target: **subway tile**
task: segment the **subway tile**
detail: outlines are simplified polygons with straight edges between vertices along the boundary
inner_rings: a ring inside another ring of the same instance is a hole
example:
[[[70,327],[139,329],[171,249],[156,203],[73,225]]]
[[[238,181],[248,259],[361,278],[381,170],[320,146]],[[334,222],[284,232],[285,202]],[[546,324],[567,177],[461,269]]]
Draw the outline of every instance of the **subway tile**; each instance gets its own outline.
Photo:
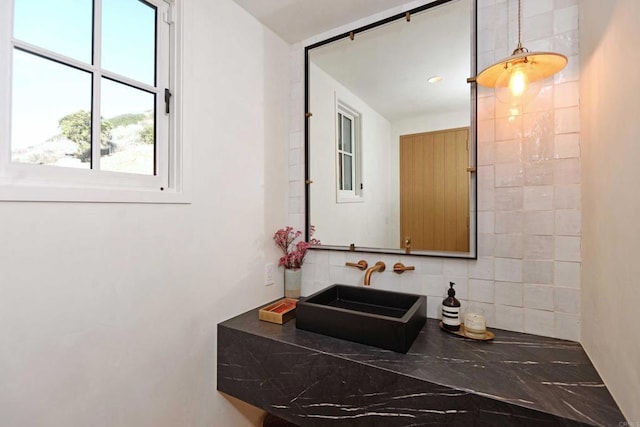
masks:
[[[443,272],[445,276],[451,276],[464,277],[468,276],[468,266],[473,261],[469,261],[461,259],[444,259]]]
[[[303,186],[301,185],[301,181],[290,181],[289,184],[289,197],[302,197],[303,193]]]
[[[495,230],[496,234],[500,234],[507,233],[515,234],[522,233],[523,229],[523,211],[499,211],[495,213]],[[553,217],[551,220],[551,224],[553,224]]]
[[[533,164],[545,162],[553,158],[553,134],[546,132],[547,133],[536,135],[528,135],[523,141],[523,160],[529,164]]]
[[[477,132],[478,132],[477,139],[479,143],[488,142],[493,142],[495,138],[495,119],[489,119],[485,118],[480,120],[480,118],[485,116],[478,116],[479,118],[478,123],[478,127]]]
[[[553,284],[554,276],[554,262],[549,261],[523,260],[523,278],[525,283],[540,284],[546,284],[550,285]]]
[[[579,85],[577,81],[560,84],[556,84],[554,88],[554,108],[559,109],[570,107],[575,107],[579,105]]]
[[[304,198],[302,197],[290,197],[289,200],[289,212],[292,213],[297,213],[299,214],[304,213]]]
[[[573,314],[580,314],[581,302],[581,291],[578,289],[556,287],[554,290],[555,292],[555,311],[564,313]]]
[[[334,266],[340,266],[340,267],[344,266],[347,261],[347,256],[345,252],[339,251],[329,251],[329,265]],[[351,262],[355,262],[359,261],[354,258]],[[352,256],[352,254],[349,255]]]
[[[300,166],[302,165],[291,165],[289,168],[289,181],[299,181],[303,175],[303,167]]]
[[[539,93],[535,97],[535,98],[525,105],[524,110],[523,110],[525,114],[529,113],[542,112],[553,110],[554,104],[554,87],[550,84],[546,84],[542,82],[537,82],[541,86]],[[527,124],[525,120],[525,127]]]
[[[559,159],[554,161],[554,184],[558,185],[575,184],[579,184],[581,179],[580,174],[580,161],[576,157],[571,159]]]
[[[478,141],[477,161],[478,166],[482,166],[491,165],[495,163],[495,145],[493,141]]]
[[[548,185],[553,184],[553,164],[546,160],[541,161],[531,162],[525,163],[524,170],[524,186],[531,186]]]
[[[554,285],[571,288],[581,288],[581,264],[576,262],[555,262],[554,271]]]
[[[495,208],[495,188],[478,188],[477,207],[479,211],[493,211]]]
[[[556,135],[554,145],[554,158],[558,159],[571,158],[575,158],[580,157],[580,145],[579,143],[580,139],[579,134],[574,133],[572,134],[566,134]]]
[[[289,148],[291,149],[302,148],[303,146],[303,133],[299,131],[291,131],[289,137]]]
[[[524,332],[524,310],[522,307],[518,307],[503,305],[495,305],[495,328],[504,329],[519,332]]]
[[[522,7],[522,16],[526,18],[542,14],[553,11],[554,7],[554,0],[539,0],[533,1],[523,2]]]
[[[581,241],[580,237],[555,236],[555,244],[554,253],[556,261],[573,261],[577,262],[581,261]]]
[[[488,257],[484,258],[479,258],[475,260],[469,260],[469,279],[476,279],[493,280],[494,276],[494,263],[493,258]]]
[[[494,256],[494,251],[495,245],[496,235],[492,234],[478,233],[478,257],[490,257]]]
[[[496,116],[496,141],[507,141],[517,139],[522,137],[522,115],[514,116],[509,116],[505,117],[504,115],[507,111],[501,114],[501,110],[497,107]]]
[[[290,149],[289,152],[289,166],[296,165],[302,165],[304,162],[302,156],[302,149],[300,148],[296,148],[294,149]]]
[[[523,187],[509,187],[507,188],[497,188],[495,191],[495,211],[509,211],[522,209],[523,205]]]
[[[443,299],[446,297],[448,288],[445,284],[444,278],[441,276],[422,276],[422,288],[424,294],[430,296],[439,297]]]
[[[579,30],[573,30],[554,36],[553,38],[551,47],[553,51],[564,55],[568,57],[574,56],[579,54]]]
[[[553,260],[554,256],[554,240],[553,236],[539,235],[525,235],[524,240],[524,258],[532,260]]]
[[[554,0],[554,9],[556,10],[561,9],[579,4],[579,0]]]
[[[491,211],[489,212],[478,212],[477,216],[478,226],[478,233],[489,233],[493,234],[494,232],[495,213]]]
[[[550,210],[548,211],[529,211],[524,213],[524,233],[532,235],[554,235],[554,212]]]
[[[567,64],[563,70],[553,76],[554,83],[558,84],[571,81],[575,81],[579,80],[580,74],[580,62],[579,58],[576,54],[575,56],[569,56]]]
[[[582,219],[581,211],[577,210],[557,210],[555,214],[555,225],[556,235],[567,236],[576,236],[581,235],[581,217]]]
[[[495,303],[497,304],[513,306],[519,307],[523,307],[523,283],[507,282],[495,282]]]
[[[555,317],[553,312],[534,309],[524,308],[524,332],[544,336],[553,336],[554,334]]]
[[[407,257],[400,260],[406,265],[415,265],[417,272],[421,274],[434,275],[442,275],[444,270],[444,258],[422,257]]]
[[[555,110],[555,134],[571,133],[580,132],[580,119],[579,108],[576,106],[572,107],[566,108],[560,108]]]
[[[575,185],[559,185],[555,186],[554,191],[554,201],[556,209],[581,209],[581,190],[580,185],[573,184]]]
[[[523,18],[523,26],[527,29],[523,38],[523,43],[531,49],[535,49],[534,45],[534,41],[543,41],[547,42],[554,34],[554,15],[552,5],[548,9],[546,8],[535,15]],[[534,2],[524,2],[527,4],[533,4],[537,5],[552,2],[551,0],[538,0]]]
[[[477,171],[478,189],[490,189],[494,188],[494,168],[492,164],[488,166],[478,166]]]
[[[503,258],[495,258],[495,272],[494,276],[495,280],[499,281],[512,282],[518,282],[522,281],[522,260],[511,259]]]
[[[524,175],[522,163],[509,163],[507,164],[499,164],[495,165],[495,187],[518,187],[523,185],[524,181]]]
[[[523,252],[523,238],[522,234],[499,234],[495,236],[495,242],[494,253],[496,257],[507,258],[522,258]]]
[[[495,142],[495,158],[496,164],[501,163],[507,163],[520,162],[522,158],[522,148],[519,140],[511,140],[507,141]]]
[[[546,186],[528,186],[524,188],[524,209],[528,211],[544,211],[553,209],[553,186],[548,185]]]
[[[554,10],[554,34],[559,34],[572,31],[578,30],[579,22],[579,8],[577,4],[572,6]]]
[[[493,117],[495,108],[495,97],[489,96],[483,97],[478,98],[477,103],[477,111],[478,117],[483,117],[487,118],[489,117]],[[478,124],[478,129],[482,126],[479,122]]]
[[[431,297],[427,296],[427,317],[434,319],[442,319],[441,309],[442,303],[442,299],[435,297]]]
[[[494,303],[494,282],[484,280],[470,279],[468,285],[468,299],[472,301],[490,303]]]
[[[524,307],[528,309],[548,310],[552,311],[554,308],[554,288],[551,286],[547,286],[535,284],[524,284]]]
[[[581,320],[579,315],[578,315],[555,312],[555,338],[563,339],[580,342],[581,334]]]

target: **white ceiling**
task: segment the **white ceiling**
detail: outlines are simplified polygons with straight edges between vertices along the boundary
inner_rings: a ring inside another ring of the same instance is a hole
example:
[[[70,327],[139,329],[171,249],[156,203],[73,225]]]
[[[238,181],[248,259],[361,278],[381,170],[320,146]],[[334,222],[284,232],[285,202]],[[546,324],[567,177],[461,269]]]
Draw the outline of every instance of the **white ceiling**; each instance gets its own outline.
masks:
[[[290,43],[295,43],[332,29],[405,3],[403,0],[233,0],[239,5],[286,41]]]
[[[311,50],[310,60],[389,120],[425,114],[469,110],[469,86],[465,79],[470,76],[470,1],[459,0],[413,15],[409,24],[403,19],[356,35],[355,40],[345,39]],[[407,2],[402,0],[233,0],[288,42],[298,42],[385,10],[397,7]],[[436,84],[428,84],[426,79],[435,75],[443,76],[443,80]]]
[[[437,114],[469,111],[470,88],[466,80],[470,75],[470,7],[468,1],[453,1],[442,6],[436,7],[412,16],[409,23],[403,19],[356,35],[353,41],[347,38],[310,50],[310,60],[378,112],[391,121],[426,114]],[[443,78],[438,84],[428,84],[428,78],[437,75]]]

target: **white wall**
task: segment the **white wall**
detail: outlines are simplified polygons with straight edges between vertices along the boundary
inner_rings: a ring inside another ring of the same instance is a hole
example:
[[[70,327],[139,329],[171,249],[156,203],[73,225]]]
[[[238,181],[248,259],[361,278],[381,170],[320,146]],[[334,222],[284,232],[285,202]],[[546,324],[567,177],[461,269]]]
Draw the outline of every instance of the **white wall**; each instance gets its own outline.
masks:
[[[0,426],[152,426],[257,426],[262,412],[216,392],[216,323],[282,295],[282,284],[263,287],[264,262],[277,262],[278,255],[271,238],[274,231],[287,221],[287,145],[289,86],[289,46],[260,25],[230,0],[192,0],[184,2],[184,143],[191,146],[194,161],[188,167],[192,175],[192,205],[79,204],[67,203],[1,203],[0,271]]]
[[[303,268],[303,295],[336,282],[357,284],[362,282],[362,272],[344,267],[345,262],[365,258],[371,265],[381,258],[389,266],[397,261],[416,266],[416,270],[399,276],[390,270],[373,276],[372,285],[428,295],[428,316],[436,317],[449,280],[457,282],[458,295],[466,306],[473,303],[485,309],[489,326],[579,341],[581,316],[580,265],[581,226],[578,83],[579,77],[578,0],[523,2],[523,42],[531,50],[554,50],[569,56],[569,67],[545,82],[545,87],[523,116],[510,121],[503,107],[495,102],[493,91],[480,90],[478,107],[478,200],[479,260],[461,260],[419,257],[315,251]],[[517,10],[503,1],[479,0],[478,37],[479,70],[495,61],[509,55],[517,43]],[[412,2],[387,13],[374,16],[318,36],[292,48],[292,99],[291,158],[301,160],[300,150],[302,138],[303,108],[301,67],[303,46],[404,10],[418,3]],[[291,189],[290,219],[303,225],[302,182],[303,161],[292,165],[290,172]]]
[[[581,73],[581,108],[583,128],[583,222],[584,226],[583,257],[582,342],[587,352],[628,420],[637,424],[640,420],[640,333],[636,327],[640,302],[638,247],[640,240],[640,224],[637,217],[640,210],[638,163],[640,148],[637,123],[640,116],[638,97],[640,90],[640,54],[631,41],[640,39],[638,23],[640,4],[635,0],[618,0],[605,2],[594,0],[582,0],[581,5],[581,37],[583,49]]]
[[[386,224],[390,220],[389,197],[389,160],[391,150],[389,121],[317,66],[311,63],[309,73],[312,89],[310,99],[310,110],[313,114],[310,127],[311,137],[311,178],[313,182],[311,196],[311,222],[316,228],[316,237],[327,245],[348,245],[354,242],[357,246],[370,247],[390,247],[398,244],[398,241],[389,241],[385,232]],[[363,194],[359,202],[336,202],[336,98],[361,114],[361,155]]]

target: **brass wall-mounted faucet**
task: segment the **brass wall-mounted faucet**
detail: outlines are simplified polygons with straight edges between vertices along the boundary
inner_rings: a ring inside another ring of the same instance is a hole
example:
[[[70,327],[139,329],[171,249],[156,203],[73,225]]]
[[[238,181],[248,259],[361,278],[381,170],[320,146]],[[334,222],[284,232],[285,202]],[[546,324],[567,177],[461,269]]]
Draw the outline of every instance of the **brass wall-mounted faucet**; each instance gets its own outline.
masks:
[[[348,262],[345,263],[346,266],[351,267],[357,268],[361,270],[366,270],[368,266],[368,263],[365,261],[367,260],[361,260],[356,263]]]
[[[375,265],[371,267],[366,271],[364,279],[364,286],[370,286],[370,282],[372,273],[375,272],[382,272],[384,271],[386,267],[383,261],[377,261]]]

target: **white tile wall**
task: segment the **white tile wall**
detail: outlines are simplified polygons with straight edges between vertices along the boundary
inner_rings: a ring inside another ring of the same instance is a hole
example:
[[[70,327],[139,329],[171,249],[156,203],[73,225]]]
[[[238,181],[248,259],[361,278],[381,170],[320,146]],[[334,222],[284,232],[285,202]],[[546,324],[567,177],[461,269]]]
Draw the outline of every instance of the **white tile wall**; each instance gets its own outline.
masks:
[[[399,261],[417,268],[400,276],[390,271],[374,275],[373,287],[425,294],[428,298],[427,315],[434,318],[440,317],[440,305],[450,281],[456,282],[457,295],[466,308],[472,305],[484,309],[489,326],[573,340],[580,340],[580,271],[581,213],[579,87],[578,0],[540,0],[524,2],[523,42],[528,49],[553,50],[569,56],[569,64],[564,70],[544,82],[537,98],[523,110],[525,114],[510,118],[511,111],[495,100],[493,91],[480,87],[478,105],[478,200],[479,258],[475,260],[418,257],[402,255],[356,254],[312,250],[303,269],[303,293],[308,294],[337,281],[358,285],[362,284],[363,272],[344,267],[344,262],[365,259],[371,264],[382,259],[389,267]],[[290,175],[290,224],[301,228],[304,224],[303,105],[303,43],[291,47],[292,88],[291,92]],[[516,8],[510,7],[508,13],[505,1],[479,0],[478,21],[478,70],[510,54],[517,41]],[[347,30],[348,26],[313,38],[317,41]],[[353,28],[383,17],[377,16],[360,20]]]

